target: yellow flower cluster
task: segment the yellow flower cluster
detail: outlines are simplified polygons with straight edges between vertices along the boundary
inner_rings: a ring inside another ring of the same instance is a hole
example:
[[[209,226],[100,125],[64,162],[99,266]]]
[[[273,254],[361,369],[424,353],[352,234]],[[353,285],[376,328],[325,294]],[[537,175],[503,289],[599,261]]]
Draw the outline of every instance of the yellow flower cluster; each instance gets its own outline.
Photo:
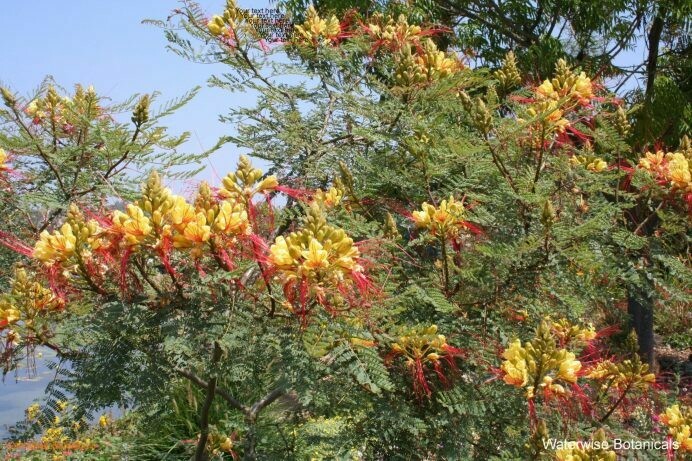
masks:
[[[511,50],[506,56],[501,69],[494,72],[494,76],[498,81],[501,88],[505,92],[517,86],[521,83],[521,78],[514,53]]]
[[[341,27],[338,18],[333,15],[328,19],[320,18],[320,17],[312,4],[308,9],[305,22],[301,25],[296,25],[295,30],[298,36],[304,40],[316,44],[330,41],[337,37],[341,31]]]
[[[275,243],[270,247],[270,262],[278,269],[280,277],[285,281],[301,280],[306,279],[312,282],[337,284],[349,278],[353,273],[363,270],[357,262],[359,251],[349,236],[342,230],[328,225],[318,205],[313,205],[310,209],[302,229],[297,232],[293,232],[286,237],[280,236],[275,239]]]
[[[503,380],[508,384],[518,387],[526,387],[528,397],[533,398],[536,388],[561,394],[566,392],[564,387],[554,381],[561,380],[568,383],[575,383],[577,379],[577,373],[581,368],[581,363],[577,360],[574,354],[557,346],[551,324],[547,321],[542,321],[537,330],[534,339],[523,344],[518,340],[514,340],[504,352],[502,356],[505,360],[502,364],[501,368],[505,373]]]
[[[668,408],[660,416],[660,421],[668,427],[668,432],[679,445],[678,450],[684,452],[692,452],[692,436],[691,432],[692,424],[692,410],[684,405],[681,409],[677,403]]]
[[[34,280],[30,279],[25,269],[16,268],[9,292],[0,295],[0,332],[4,332],[4,342],[14,345],[19,345],[23,332],[28,330],[33,337],[38,329],[35,325],[36,321],[48,313],[56,311],[63,307],[63,302],[54,295],[52,291]]]
[[[41,411],[41,407],[38,403],[34,403],[28,407],[25,411],[27,418],[29,421],[33,421],[37,419]]]
[[[453,196],[450,196],[449,200],[444,200],[436,207],[425,202],[421,205],[422,209],[413,212],[412,217],[417,227],[425,229],[433,235],[442,238],[448,239],[457,237],[464,227],[465,215],[465,211],[462,203],[455,200]]]
[[[391,48],[398,49],[402,48],[404,45],[418,41],[421,35],[422,30],[420,26],[409,24],[405,16],[401,14],[396,21],[390,16],[386,17],[380,13],[376,13],[371,17],[370,22],[366,27],[366,32],[370,34],[375,41],[382,41]]]
[[[134,247],[143,242],[150,234],[152,230],[149,219],[144,215],[144,211],[135,204],[127,204],[125,213],[118,210],[114,211],[112,217],[112,231],[123,236],[124,244],[129,247]]]
[[[225,454],[233,454],[234,444],[232,438],[224,434],[216,432],[210,434],[208,441],[208,448],[213,456],[220,458]]]
[[[164,187],[158,174],[152,173],[143,187],[142,198],[127,205],[124,211],[116,210],[110,215],[111,225],[102,227],[94,220],[86,221],[77,208],[72,205],[66,222],[55,232],[43,231],[34,249],[34,257],[48,265],[58,263],[67,269],[83,269],[93,250],[110,248],[116,243],[126,248],[135,249],[143,245],[158,249],[168,239],[176,249],[189,249],[194,257],[201,256],[205,244],[217,237],[236,237],[249,234],[252,230],[248,215],[248,209],[255,194],[272,190],[278,185],[273,175],[259,182],[263,171],[253,168],[246,157],[241,157],[238,170],[224,178],[224,188],[219,192],[220,200],[212,196],[211,190],[205,182],[200,185],[197,196],[193,204],[187,202],[183,197],[172,194],[170,190]]]
[[[101,237],[103,230],[95,220],[86,221],[80,211],[75,205],[71,205],[66,222],[58,229],[52,233],[48,231],[43,231],[34,247],[33,257],[48,265],[59,263],[65,268],[79,263],[78,259],[88,257],[91,251],[100,248],[103,244]]]
[[[639,160],[638,167],[653,174],[669,183],[671,187],[679,190],[692,192],[692,174],[690,169],[689,160],[682,152],[666,153],[658,150],[656,153],[646,152],[644,157]]]
[[[411,367],[415,366],[416,361],[421,361],[423,364],[428,363],[434,364],[438,362],[442,356],[446,355],[448,345],[445,336],[437,333],[438,329],[436,325],[432,325],[428,327],[423,327],[413,328],[409,330],[405,334],[398,337],[392,346],[392,351],[405,357],[407,366]]]
[[[54,426],[46,429],[41,438],[41,441],[46,444],[64,444],[69,440],[68,436],[64,432],[64,428],[59,426]]]
[[[615,363],[609,360],[601,361],[587,376],[587,378],[603,381],[603,389],[615,389],[626,390],[645,389],[655,382],[655,375],[649,372],[649,368],[648,364],[642,363],[638,355],[635,354],[634,358],[630,360],[629,359],[619,363]]]
[[[239,38],[239,32],[245,32],[254,37],[258,37],[256,25],[260,22],[256,16],[248,14],[246,10],[239,9],[235,0],[227,0],[225,9],[222,15],[214,15],[207,23],[207,28],[212,35],[218,37],[225,37],[233,40],[237,46]]]
[[[15,270],[10,293],[10,296],[14,299],[16,304],[20,306],[21,310],[28,318],[33,317],[34,314],[48,310],[53,310],[62,307],[62,303],[55,296],[51,290],[35,280],[30,279],[26,270],[21,267]]]
[[[343,197],[343,191],[339,188],[335,187],[331,187],[326,191],[319,189],[315,192],[313,199],[315,203],[322,207],[329,209],[337,206],[341,201]]]
[[[204,182],[200,186],[194,204],[188,203],[183,197],[172,194],[169,189],[163,187],[159,176],[153,173],[144,187],[142,200],[127,206],[126,213],[116,211],[113,216],[113,229],[122,236],[125,246],[136,246],[147,241],[157,247],[163,238],[171,238],[174,248],[183,249],[190,249],[193,256],[200,256],[204,246],[214,235],[233,236],[246,235],[251,231],[245,204],[242,200],[245,196],[233,193],[221,194],[226,198],[218,202],[213,199],[209,186]],[[236,176],[242,172],[230,173],[227,178]],[[261,170],[254,170],[261,176]]]
[[[17,322],[21,317],[21,312],[12,304],[6,299],[0,299],[0,331],[11,326]]]
[[[438,49],[436,44],[430,39],[425,39],[420,46],[405,45],[397,57],[397,68],[395,74],[396,84],[403,86],[410,86],[423,83],[431,82],[451,76],[464,67],[461,63],[455,56],[448,56],[443,52]]]
[[[559,101],[568,98],[580,104],[584,105],[588,104],[594,95],[591,80],[582,72],[578,75],[571,71],[564,60],[560,59],[556,65],[556,74],[554,78],[549,80],[547,79],[537,88],[535,94],[539,100],[546,100]]]
[[[575,155],[570,158],[570,163],[575,166],[584,165],[587,170],[594,172],[599,172],[603,171],[607,168],[608,164],[602,159],[598,157],[587,155]]]
[[[527,115],[532,118],[540,118],[539,123],[544,135],[546,136],[556,132],[563,132],[569,124],[569,121],[563,117],[564,113],[559,107],[558,101],[553,100],[546,100],[542,101],[538,101],[526,110]]]
[[[262,170],[253,167],[247,156],[241,155],[238,163],[236,172],[229,173],[222,181],[223,186],[219,193],[222,198],[229,199],[242,203],[248,206],[256,195],[273,191],[279,185],[276,176],[272,175],[266,177],[260,181],[263,175]]]
[[[593,325],[584,326],[584,327],[572,324],[566,319],[561,319],[557,321],[551,321],[551,328],[554,335],[560,340],[560,344],[565,345],[577,342],[583,344],[587,343],[595,339],[597,335]]]
[[[98,423],[101,428],[107,428],[112,423],[112,419],[110,415],[108,414],[102,414],[99,418],[99,419]]]
[[[101,109],[99,105],[99,99],[93,87],[89,86],[86,90],[80,85],[76,85],[74,94],[72,98],[59,95],[54,87],[50,86],[47,91],[45,97],[40,97],[33,100],[29,103],[25,109],[26,114],[33,118],[35,123],[39,123],[45,120],[49,120],[55,125],[59,127],[66,125],[78,126],[85,120],[93,119],[101,113]],[[64,134],[71,134],[63,129]]]
[[[540,147],[546,137],[555,133],[561,133],[569,126],[569,122],[564,115],[576,105],[587,105],[593,97],[593,87],[591,81],[583,72],[578,75],[571,71],[563,59],[557,62],[554,78],[545,81],[535,89],[534,94],[535,100],[526,111],[527,115],[533,119],[538,118],[537,129],[533,130],[531,142],[533,146]],[[604,168],[602,163],[598,162],[589,166],[594,171]]]

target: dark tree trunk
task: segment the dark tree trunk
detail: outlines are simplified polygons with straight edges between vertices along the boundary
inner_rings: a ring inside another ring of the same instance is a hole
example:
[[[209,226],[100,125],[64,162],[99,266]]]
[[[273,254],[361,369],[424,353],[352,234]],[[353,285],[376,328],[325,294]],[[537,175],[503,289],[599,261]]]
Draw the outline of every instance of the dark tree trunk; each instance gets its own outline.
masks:
[[[653,300],[644,290],[633,288],[628,289],[628,313],[630,317],[631,327],[637,335],[638,341],[639,353],[645,363],[648,363],[652,370],[654,367],[655,356],[654,353],[654,332],[653,328],[654,322]]]
[[[645,100],[647,104],[650,103],[653,96],[654,88],[654,83],[657,71],[658,58],[660,41],[664,26],[664,20],[666,13],[666,9],[660,6],[657,13],[652,23],[648,36],[649,47],[646,68],[647,79],[645,95]]]

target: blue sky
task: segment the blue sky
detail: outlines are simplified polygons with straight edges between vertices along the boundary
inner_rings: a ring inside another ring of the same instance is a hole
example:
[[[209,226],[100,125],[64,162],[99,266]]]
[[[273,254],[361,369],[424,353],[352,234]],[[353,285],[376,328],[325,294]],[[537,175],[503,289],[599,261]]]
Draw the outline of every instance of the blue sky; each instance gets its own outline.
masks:
[[[252,104],[253,97],[206,87],[206,81],[211,74],[224,70],[221,65],[206,65],[189,62],[165,49],[167,42],[161,29],[140,23],[144,19],[164,19],[180,4],[175,0],[99,0],[39,0],[25,1],[14,0],[4,3],[0,22],[3,38],[0,42],[2,61],[0,68],[0,83],[24,95],[30,94],[46,75],[52,75],[60,86],[71,88],[74,84],[93,85],[99,94],[121,101],[135,93],[161,92],[160,102],[180,96],[198,84],[203,87],[199,95],[176,114],[164,120],[172,134],[190,130],[192,136],[186,147],[187,151],[199,152],[212,147],[220,136],[233,133],[233,127],[218,121],[218,115],[226,112],[230,106]],[[199,177],[216,183],[213,170],[222,175],[234,166],[238,155],[233,146],[228,145],[208,159],[208,167]],[[210,15],[223,10],[225,0],[197,0]],[[269,0],[239,0],[238,5],[244,8],[267,8]]]

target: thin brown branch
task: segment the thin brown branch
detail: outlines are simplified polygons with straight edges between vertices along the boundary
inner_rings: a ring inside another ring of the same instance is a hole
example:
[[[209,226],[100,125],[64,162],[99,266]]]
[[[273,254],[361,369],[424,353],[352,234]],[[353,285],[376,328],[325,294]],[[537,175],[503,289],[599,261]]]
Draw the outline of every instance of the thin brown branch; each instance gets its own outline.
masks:
[[[206,452],[205,454],[207,441],[209,434],[209,415],[216,391],[217,382],[218,378],[215,374],[207,383],[205,400],[200,415],[200,434],[195,453],[195,461],[203,461],[207,459]],[[215,340],[211,363],[213,368],[221,357],[221,349],[219,343]]]

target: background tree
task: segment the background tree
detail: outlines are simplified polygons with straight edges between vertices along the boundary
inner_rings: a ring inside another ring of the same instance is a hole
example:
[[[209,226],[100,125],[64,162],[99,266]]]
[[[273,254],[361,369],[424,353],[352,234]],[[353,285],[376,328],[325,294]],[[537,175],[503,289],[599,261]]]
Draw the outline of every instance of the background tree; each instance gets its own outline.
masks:
[[[155,95],[134,96],[122,103],[112,104],[97,94],[94,88],[77,85],[71,94],[59,87],[50,79],[46,79],[32,97],[24,98],[6,88],[2,88],[2,106],[0,110],[0,149],[4,154],[5,175],[0,188],[0,213],[4,217],[0,226],[0,236],[12,235],[21,240],[32,240],[64,217],[69,203],[77,203],[86,209],[95,209],[111,200],[128,199],[151,168],[158,168],[172,177],[188,177],[196,172],[195,168],[182,170],[176,167],[199,161],[202,156],[179,153],[179,148],[189,135],[171,136],[160,123],[161,119],[181,107],[194,96],[196,90],[164,105],[153,113],[150,106]],[[11,273],[12,262],[17,256],[3,247],[0,252],[4,262],[0,271],[0,279],[4,282]],[[13,243],[3,238],[5,245]]]
[[[630,108],[627,117],[635,124],[628,134],[628,140],[635,149],[621,152],[622,157],[634,162],[648,149],[662,144],[672,151],[690,130],[692,107],[689,89],[689,73],[680,70],[689,68],[691,62],[689,36],[691,11],[689,2],[669,1],[654,4],[636,1],[594,2],[519,2],[454,1],[374,2],[360,3],[336,0],[317,2],[317,9],[328,15],[331,11],[344,12],[353,8],[365,16],[384,11],[406,15],[411,21],[442,25],[454,32],[436,43],[443,48],[452,45],[466,53],[477,65],[495,67],[508,50],[515,50],[521,70],[539,82],[549,77],[557,60],[563,58],[598,76],[603,83],[626,100]],[[632,286],[630,300],[632,319],[642,339],[641,351],[653,365],[653,333],[654,301],[641,296],[641,288]],[[657,227],[638,227],[638,223],[650,214],[651,210],[630,214],[632,229],[651,234]],[[623,53],[637,49],[645,51],[645,60],[622,65]],[[281,2],[295,15],[301,18],[307,3],[300,1]],[[640,260],[634,259],[630,264],[641,268]],[[650,292],[652,287],[647,285],[642,291]],[[647,275],[642,273],[640,279],[646,279]]]

